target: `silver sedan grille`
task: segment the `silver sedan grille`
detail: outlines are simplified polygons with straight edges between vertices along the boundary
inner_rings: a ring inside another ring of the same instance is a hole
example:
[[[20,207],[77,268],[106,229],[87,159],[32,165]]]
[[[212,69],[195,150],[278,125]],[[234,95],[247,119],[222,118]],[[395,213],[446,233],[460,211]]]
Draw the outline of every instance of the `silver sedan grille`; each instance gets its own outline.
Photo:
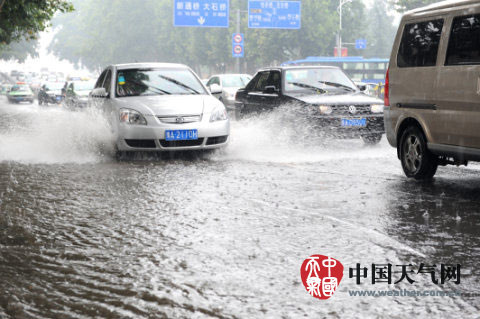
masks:
[[[201,121],[202,116],[200,115],[179,115],[177,116],[157,116],[157,117],[162,123],[177,124],[181,124],[188,123],[197,122]]]

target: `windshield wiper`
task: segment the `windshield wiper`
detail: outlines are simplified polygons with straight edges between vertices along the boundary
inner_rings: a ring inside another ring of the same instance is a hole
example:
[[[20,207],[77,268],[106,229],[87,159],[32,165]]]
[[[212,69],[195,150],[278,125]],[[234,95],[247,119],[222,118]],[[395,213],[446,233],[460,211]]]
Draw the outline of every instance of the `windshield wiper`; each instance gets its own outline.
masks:
[[[296,86],[313,90],[318,91],[323,94],[323,93],[327,93],[327,91],[321,88],[310,85],[304,83],[296,82],[288,82],[288,84],[291,84]]]
[[[195,93],[193,94],[201,94],[198,91],[185,84],[174,79],[166,76],[160,75],[159,76],[159,77],[165,80],[175,84],[181,87],[191,91]]]
[[[339,83],[324,81],[317,81],[320,83],[335,87],[346,89],[353,92],[356,91],[356,90],[350,87]]]
[[[144,83],[138,82],[133,80],[129,80],[129,82],[136,84],[140,86],[147,86],[147,89],[151,91],[155,92],[154,90],[158,91],[155,93],[165,94],[170,95],[171,93],[167,91],[160,89],[160,88],[148,85],[147,85]]]

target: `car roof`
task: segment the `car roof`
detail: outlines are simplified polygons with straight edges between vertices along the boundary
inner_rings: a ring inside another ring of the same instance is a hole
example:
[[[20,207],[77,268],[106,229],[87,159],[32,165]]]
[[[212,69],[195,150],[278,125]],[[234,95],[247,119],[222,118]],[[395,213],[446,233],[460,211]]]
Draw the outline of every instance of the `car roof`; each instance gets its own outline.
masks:
[[[480,0],[446,0],[448,1],[443,1],[409,11],[405,13],[404,18],[409,19],[407,18],[412,18],[418,16],[422,16],[429,13],[434,13],[438,12],[439,13],[443,11],[448,11],[451,9],[456,9],[467,8],[471,6],[476,4],[480,4]]]
[[[225,74],[215,74],[210,77],[210,78],[215,77],[232,76],[250,76],[251,78],[251,75],[244,73],[245,74],[237,73],[229,73]]]
[[[119,70],[133,69],[140,68],[178,68],[189,69],[188,66],[182,64],[168,63],[130,63],[126,64],[116,64],[111,66]]]
[[[264,71],[275,70],[287,70],[306,69],[340,69],[339,67],[335,66],[279,66],[277,67],[269,67],[258,70],[258,72]]]

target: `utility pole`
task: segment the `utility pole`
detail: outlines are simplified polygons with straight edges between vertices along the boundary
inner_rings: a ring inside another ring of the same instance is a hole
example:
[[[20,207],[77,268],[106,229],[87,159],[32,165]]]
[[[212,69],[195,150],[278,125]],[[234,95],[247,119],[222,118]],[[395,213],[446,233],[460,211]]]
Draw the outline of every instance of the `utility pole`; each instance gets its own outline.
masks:
[[[339,6],[337,10],[339,13],[339,30],[337,42],[337,54],[340,58],[342,55],[342,9],[343,5],[344,5],[353,1],[354,0],[339,0]]]
[[[236,11],[237,15],[236,28],[236,33],[240,33],[240,9],[237,9]],[[240,73],[240,59],[238,56],[236,59],[236,72],[237,74]]]

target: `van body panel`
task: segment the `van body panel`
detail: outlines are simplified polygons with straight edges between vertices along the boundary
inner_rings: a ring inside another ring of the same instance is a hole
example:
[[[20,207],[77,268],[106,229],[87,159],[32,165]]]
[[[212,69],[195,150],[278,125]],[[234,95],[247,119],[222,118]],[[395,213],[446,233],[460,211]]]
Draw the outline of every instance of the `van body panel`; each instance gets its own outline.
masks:
[[[390,60],[389,77],[390,107],[385,107],[385,125],[388,141],[392,146],[397,147],[399,130],[404,120],[412,117],[421,125],[428,143],[428,147],[437,155],[470,160],[480,160],[480,146],[480,64],[469,63],[454,65],[447,65],[447,55],[453,22],[455,17],[480,14],[480,0],[448,1],[442,2],[408,12],[402,18],[392,50]],[[420,23],[440,18],[444,20],[439,44],[435,66],[415,66],[399,67],[397,62],[405,25]],[[463,30],[464,26],[457,22],[461,27],[458,32],[470,32]],[[470,28],[478,26],[474,18]],[[457,47],[452,43],[453,48]]]

